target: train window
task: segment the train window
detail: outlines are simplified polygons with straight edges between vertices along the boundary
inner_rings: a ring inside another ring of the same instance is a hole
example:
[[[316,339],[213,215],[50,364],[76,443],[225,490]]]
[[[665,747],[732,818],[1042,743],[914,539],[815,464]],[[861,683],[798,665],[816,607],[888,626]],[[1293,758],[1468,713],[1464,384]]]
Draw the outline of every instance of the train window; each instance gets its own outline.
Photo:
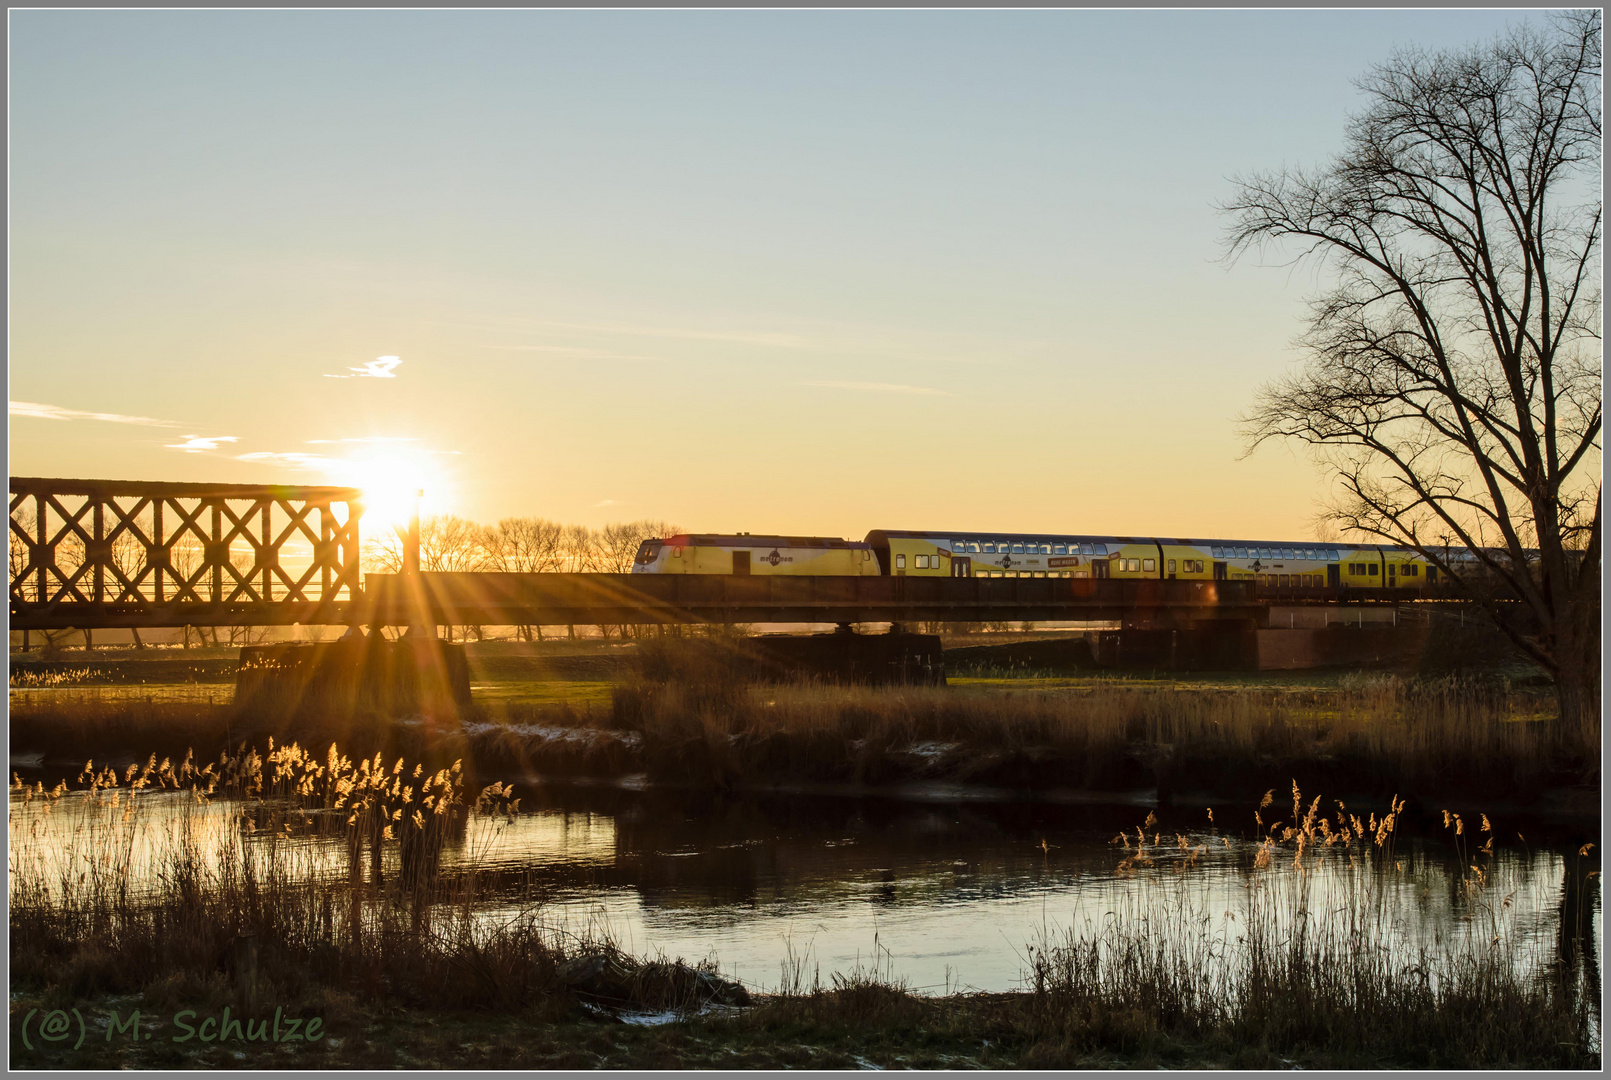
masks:
[[[1042,554],[1052,554],[1052,547],[1048,544],[1041,544],[1038,551]]]
[[[1156,559],[1144,559],[1142,566],[1143,571],[1148,572],[1156,572],[1157,566]]]
[[[1235,553],[1233,557],[1240,559],[1248,559],[1248,549],[1239,547],[1234,549]]]
[[[1293,549],[1286,549],[1284,548],[1280,550],[1280,557],[1286,560],[1294,559],[1296,556]]]
[[[1020,554],[1024,552],[1024,546],[1021,544],[1011,544],[1011,551],[1013,553]]]
[[[1134,559],[1125,560],[1127,572],[1140,572],[1141,570],[1140,560]]]
[[[1403,574],[1406,576],[1419,576],[1419,565],[1411,563],[1406,563],[1403,567]]]
[[[974,542],[976,543],[970,543],[966,546],[966,550],[971,553],[979,553],[981,550],[981,544]]]
[[[1375,576],[1378,571],[1378,566],[1375,564],[1367,564],[1367,576]]]
[[[1184,571],[1190,573],[1202,573],[1204,569],[1204,564],[1202,560],[1185,560],[1183,563]]]
[[[993,542],[987,542],[983,544],[983,553],[995,553],[995,546]]]
[[[904,569],[906,566],[906,556],[903,554],[897,554],[895,558],[895,564],[898,569]]]
[[[1079,578],[1089,578],[1089,572],[1084,570],[1074,571],[1074,577]]]
[[[1054,544],[1053,553],[1058,555],[1062,555],[1066,553],[1066,545],[1060,543],[1055,545]]]
[[[681,558],[683,553],[683,549],[679,547],[678,548],[674,548],[672,553],[674,558]]]
[[[1033,573],[1033,577],[1038,578],[1044,578],[1047,576],[1045,571],[1037,571]]]
[[[929,556],[920,554],[914,557],[914,568],[925,569],[929,567]]]
[[[1169,573],[1176,573],[1176,560],[1170,559],[1167,564]]]
[[[1082,545],[1082,554],[1092,554],[1104,556],[1108,554],[1107,545],[1099,543],[1091,546],[1093,550]]]
[[[1095,553],[1092,544],[1080,544],[1080,553],[1084,555],[1091,555]]]

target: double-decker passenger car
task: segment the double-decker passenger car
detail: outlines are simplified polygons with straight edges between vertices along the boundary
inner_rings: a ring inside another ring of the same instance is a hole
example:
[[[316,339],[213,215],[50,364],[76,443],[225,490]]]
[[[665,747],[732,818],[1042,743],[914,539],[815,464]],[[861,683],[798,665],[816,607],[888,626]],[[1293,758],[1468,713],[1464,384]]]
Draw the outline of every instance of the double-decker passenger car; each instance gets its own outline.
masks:
[[[1420,588],[1435,581],[1435,569],[1412,549],[1393,546],[1097,535],[933,532],[874,530],[866,537],[878,555],[883,574],[935,576],[1146,578],[1190,580],[1254,580],[1262,585],[1288,588],[1367,587]]]
[[[829,538],[734,535],[696,535],[646,541],[639,550],[634,573],[788,574],[846,576],[1016,577],[1257,581],[1261,586],[1284,589],[1365,588],[1423,589],[1437,584],[1437,569],[1412,549],[1385,545],[1095,535],[912,531],[876,529],[862,543]]]
[[[871,545],[864,541],[848,541],[838,538],[740,534],[725,535],[699,534],[647,540],[641,544],[633,565],[632,573],[658,573],[827,576],[879,576],[881,572]]]

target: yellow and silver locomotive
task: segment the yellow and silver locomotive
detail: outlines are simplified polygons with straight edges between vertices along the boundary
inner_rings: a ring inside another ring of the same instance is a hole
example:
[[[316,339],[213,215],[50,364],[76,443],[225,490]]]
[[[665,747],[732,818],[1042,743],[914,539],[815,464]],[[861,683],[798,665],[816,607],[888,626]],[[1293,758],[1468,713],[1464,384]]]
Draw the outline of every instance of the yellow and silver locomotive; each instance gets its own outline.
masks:
[[[824,576],[879,576],[881,572],[871,544],[835,538],[740,534],[724,535],[683,535],[643,541],[635,558],[632,573]]]

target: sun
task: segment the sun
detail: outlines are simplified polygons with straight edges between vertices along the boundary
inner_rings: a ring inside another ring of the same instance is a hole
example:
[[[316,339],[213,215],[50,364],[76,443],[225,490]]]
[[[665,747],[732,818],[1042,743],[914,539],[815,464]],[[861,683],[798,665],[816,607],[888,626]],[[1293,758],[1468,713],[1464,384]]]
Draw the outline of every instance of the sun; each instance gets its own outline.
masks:
[[[440,472],[423,452],[391,446],[362,453],[333,464],[331,471],[339,483],[361,489],[363,496],[362,527],[366,536],[377,536],[387,529],[405,531],[414,513],[427,513],[430,505],[440,502],[444,494]]]

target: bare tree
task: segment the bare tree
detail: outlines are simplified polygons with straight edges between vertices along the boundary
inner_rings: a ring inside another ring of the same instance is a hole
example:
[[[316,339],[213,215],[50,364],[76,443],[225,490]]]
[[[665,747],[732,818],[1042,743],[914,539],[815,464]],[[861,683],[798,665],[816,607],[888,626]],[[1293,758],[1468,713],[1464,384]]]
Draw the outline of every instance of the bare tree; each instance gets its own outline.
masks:
[[[485,530],[482,540],[486,569],[500,572],[523,573],[557,572],[563,564],[565,527],[558,523],[539,518],[504,518],[495,526]],[[541,641],[541,626],[520,625],[516,629],[520,640],[531,641],[534,635]]]
[[[184,593],[196,573],[203,561],[204,552],[202,542],[194,532],[186,530],[182,535],[170,538],[168,546],[168,575],[167,590],[171,595],[187,599],[196,599]],[[187,625],[181,627],[183,648],[189,649],[192,630],[196,631],[198,640],[205,644],[207,639],[203,628]]]
[[[602,572],[603,565],[601,534],[586,525],[567,525],[564,530],[562,565],[565,572],[576,573]]]
[[[634,522],[607,524],[598,535],[598,562],[601,572],[614,573],[631,573],[637,553],[644,540],[675,535],[682,530],[664,521],[643,519]],[[623,638],[631,632],[628,626],[624,625],[618,627]]]
[[[487,558],[484,543],[487,531],[484,526],[455,515],[435,515],[419,520],[419,562],[421,572],[440,573],[474,572],[486,568]],[[363,542],[363,567],[370,572],[401,574],[404,568],[405,541],[396,528],[383,528],[378,535]],[[466,628],[479,641],[483,635],[482,627],[474,626]],[[454,631],[451,625],[447,629],[448,640],[453,640]]]
[[[110,562],[119,575],[131,583],[131,587],[116,579],[108,582],[114,599],[123,599],[125,594],[135,598],[153,599],[150,579],[140,584],[134,584],[147,565],[148,553],[146,544],[132,531],[125,529],[117,534],[110,544]],[[137,627],[129,627],[134,647],[142,652],[146,647]],[[152,524],[150,513],[146,512],[137,521],[147,535],[151,534]]]
[[[1369,104],[1348,123],[1344,152],[1318,170],[1286,169],[1239,178],[1229,203],[1228,259],[1274,243],[1320,263],[1330,284],[1311,304],[1304,368],[1261,389],[1245,422],[1251,448],[1276,437],[1308,443],[1339,483],[1330,516],[1344,529],[1410,545],[1489,612],[1512,640],[1556,678],[1562,725],[1597,738],[1599,697],[1601,380],[1600,13],[1582,10],[1558,14],[1547,32],[1525,25],[1486,45],[1448,52],[1401,51],[1360,80]]]
[[[33,508],[25,503],[12,512],[8,543],[8,556],[11,586],[15,595],[30,602],[41,600],[41,592],[37,576],[30,574],[26,580],[21,577],[28,565],[27,541],[37,534],[37,519]],[[53,659],[59,656],[74,631],[62,629],[38,630],[41,640],[41,656],[46,659]],[[72,571],[82,560],[82,545],[66,544],[67,550],[58,550],[57,563],[65,570]],[[30,632],[24,631],[24,640],[28,641]]]
[[[568,525],[564,528],[562,567],[565,572],[576,573],[599,572],[601,567],[599,534],[586,525]],[[576,636],[576,625],[567,625],[568,635],[573,640]]]

